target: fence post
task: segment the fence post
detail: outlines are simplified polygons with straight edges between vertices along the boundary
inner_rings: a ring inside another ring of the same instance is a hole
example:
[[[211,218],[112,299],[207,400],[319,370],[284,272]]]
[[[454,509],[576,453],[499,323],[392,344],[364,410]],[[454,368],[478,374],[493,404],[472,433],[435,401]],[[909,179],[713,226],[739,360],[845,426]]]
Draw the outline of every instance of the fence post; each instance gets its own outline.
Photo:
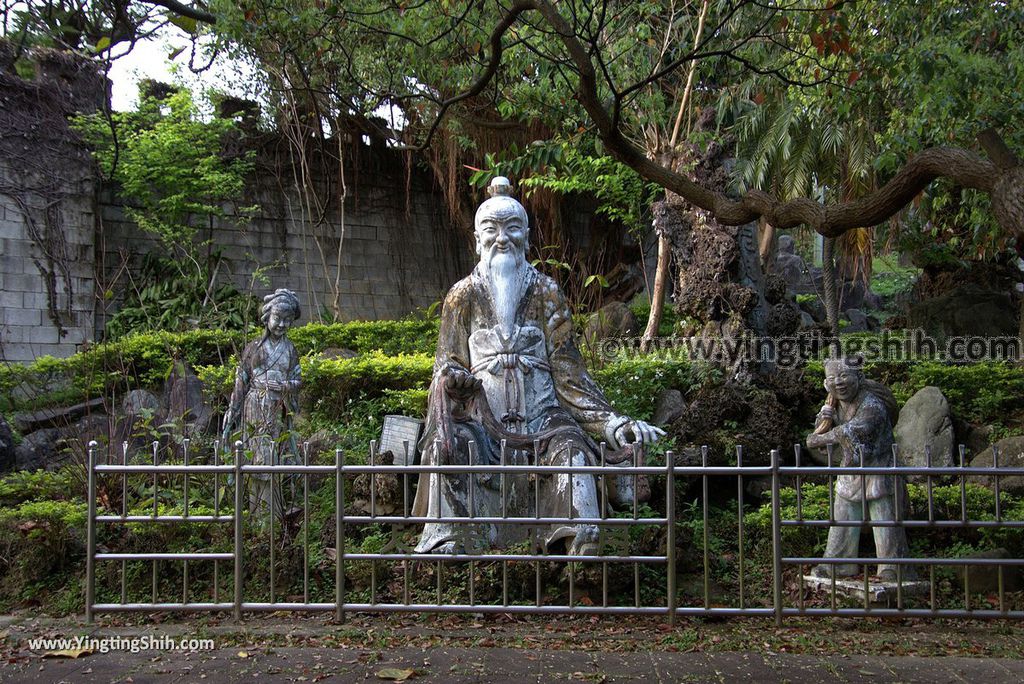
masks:
[[[86,622],[92,624],[94,620],[93,607],[95,603],[95,568],[96,534],[95,528],[96,516],[95,452],[98,445],[97,441],[89,441],[87,448],[87,490],[88,507],[87,530],[87,555],[85,603]]]
[[[777,627],[782,627],[782,587],[783,583],[782,572],[782,554],[780,496],[779,450],[774,448],[771,452],[771,465],[772,477],[771,490],[772,524],[773,578],[773,604],[775,615],[775,623]]]
[[[243,562],[243,536],[242,532],[243,502],[242,464],[243,452],[243,444],[240,440],[234,443],[235,450],[234,465],[234,548],[234,618],[236,622],[241,622]]]
[[[669,625],[674,625],[676,618],[677,591],[676,584],[676,542],[675,525],[676,521],[675,502],[674,469],[674,454],[669,450],[666,454],[666,507],[667,529],[666,552],[667,576],[667,596],[668,618]]]
[[[344,545],[344,528],[342,520],[344,513],[344,481],[343,477],[344,457],[342,450],[338,449],[336,453],[336,564],[336,597],[335,620],[339,623],[343,622],[345,618],[343,609],[344,603],[344,569],[343,565]]]

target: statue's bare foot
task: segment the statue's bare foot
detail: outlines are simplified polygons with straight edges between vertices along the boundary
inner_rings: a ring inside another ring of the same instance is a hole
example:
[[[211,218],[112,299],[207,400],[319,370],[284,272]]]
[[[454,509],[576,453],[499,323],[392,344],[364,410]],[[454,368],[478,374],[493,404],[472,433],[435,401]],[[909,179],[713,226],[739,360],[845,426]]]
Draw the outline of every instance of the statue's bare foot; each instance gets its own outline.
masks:
[[[823,578],[832,578],[834,573],[835,578],[850,577],[857,575],[858,566],[852,564],[843,564],[835,565],[822,563],[816,566],[811,572],[812,576]]]
[[[578,527],[575,535],[568,549],[568,554],[576,556],[586,556],[599,555],[600,548],[599,543],[599,534],[598,529],[594,526],[587,525]]]
[[[430,553],[435,554],[440,554],[455,555],[458,551],[455,542],[450,540],[442,543],[430,550]]]

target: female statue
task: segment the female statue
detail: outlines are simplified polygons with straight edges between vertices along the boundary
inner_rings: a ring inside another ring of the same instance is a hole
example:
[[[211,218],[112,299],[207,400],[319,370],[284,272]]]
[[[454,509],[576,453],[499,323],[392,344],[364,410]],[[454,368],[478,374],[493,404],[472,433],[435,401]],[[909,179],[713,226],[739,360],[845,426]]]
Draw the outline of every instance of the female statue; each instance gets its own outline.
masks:
[[[264,335],[245,346],[237,369],[235,384],[224,420],[222,438],[227,445],[236,423],[240,423],[241,437],[247,451],[252,454],[252,464],[275,465],[282,463],[282,445],[287,444],[292,455],[299,453],[292,429],[293,417],[298,411],[298,391],[301,384],[299,359],[295,347],[287,337],[287,331],[302,314],[298,299],[292,290],[279,289],[264,298],[261,319],[265,329]],[[279,490],[271,491],[269,474],[255,474],[250,477],[250,506],[252,510],[270,505],[271,499],[275,500],[275,513],[280,514],[282,508]]]

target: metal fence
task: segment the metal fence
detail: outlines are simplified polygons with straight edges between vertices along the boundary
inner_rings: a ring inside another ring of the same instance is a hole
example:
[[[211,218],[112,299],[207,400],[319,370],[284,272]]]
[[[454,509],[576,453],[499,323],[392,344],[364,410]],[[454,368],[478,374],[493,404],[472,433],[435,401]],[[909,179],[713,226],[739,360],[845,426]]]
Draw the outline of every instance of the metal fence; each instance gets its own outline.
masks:
[[[784,466],[778,450],[772,451],[768,465],[745,465],[742,449],[736,450],[735,465],[708,465],[708,449],[702,449],[701,465],[679,465],[670,451],[663,465],[644,465],[639,453],[630,465],[604,463],[590,466],[512,465],[503,445],[499,464],[431,466],[382,464],[373,444],[367,464],[348,464],[339,450],[333,464],[311,464],[307,447],[301,464],[249,465],[240,443],[223,455],[217,445],[200,463],[190,455],[187,440],[175,458],[162,462],[157,443],[142,463],[125,448],[119,462],[99,462],[99,447],[91,442],[88,451],[86,618],[91,622],[95,614],[128,611],[224,611],[241,620],[243,613],[259,611],[323,611],[341,621],[348,612],[432,612],[661,615],[671,624],[679,616],[763,616],[781,623],[785,617],[803,615],[1023,618],[1024,611],[1004,583],[1004,574],[1024,564],[1021,558],[898,557],[884,560],[899,569],[896,583],[882,589],[868,574],[875,557],[844,558],[786,555],[789,535],[836,526],[901,526],[911,534],[921,530],[999,531],[1024,534],[1024,521],[1004,516],[1000,478],[1024,476],[1024,468],[1000,468],[997,452],[992,467],[966,467],[962,446],[960,467],[900,467],[895,452],[892,467],[843,467],[833,464],[830,451],[826,465],[804,465],[797,446],[793,466]],[[449,518],[410,515],[411,483],[421,473],[437,473],[440,477],[468,474],[472,502],[474,475],[497,475],[504,500],[505,479],[527,476],[538,498],[540,479],[567,472],[570,477],[633,477],[634,487],[645,476],[663,493],[664,515],[634,501],[630,511],[614,511],[602,500],[599,518],[510,516],[506,509]],[[489,552],[415,553],[408,542],[424,523],[446,521],[456,524],[526,525],[531,531],[554,524],[595,525],[601,530],[601,552],[590,556],[550,552],[541,544]],[[852,521],[834,520],[833,480],[838,476],[893,476],[897,498],[904,491],[896,478],[910,475],[925,482],[926,510],[905,519],[875,520]],[[127,538],[134,526],[230,526],[222,541],[230,550],[203,549],[111,552],[96,542],[102,526],[115,541]],[[753,479],[768,482],[771,532],[752,556],[745,519],[751,512],[746,486]],[[735,522],[726,535],[736,543],[727,550],[714,537],[711,518],[721,521],[725,513],[708,502],[735,491]],[[994,509],[973,519],[969,514],[969,479],[992,478]],[[804,578],[804,568],[840,563],[862,565],[863,577],[855,581],[830,578],[814,582]],[[954,519],[937,516],[935,483],[951,480],[959,487],[960,515]],[[803,482],[817,479],[828,488],[828,515],[806,517]],[[971,586],[971,573],[996,568],[999,586],[995,600],[979,598]],[[399,482],[401,510],[380,513],[378,482],[386,477]],[[270,479],[269,505],[250,513],[246,484],[257,478]],[[369,482],[369,500],[358,509],[347,492],[360,477]],[[180,566],[180,594],[169,600],[166,568]],[[962,568],[963,594],[951,600],[949,568]],[[659,553],[634,554],[630,538],[644,535]],[[681,488],[696,496],[685,516],[676,507]],[[911,581],[905,567],[927,567],[928,581]],[[711,588],[721,573],[728,575],[728,597]],[[139,596],[146,563],[150,577],[143,600]],[[129,500],[141,491],[145,513]],[[368,528],[380,543],[367,547]],[[334,547],[324,544],[332,524]],[[195,589],[193,578],[201,576],[202,591]],[[278,570],[284,554],[290,569]],[[267,560],[267,576],[256,574]],[[160,501],[172,492],[172,506]],[[333,483],[333,501],[324,502]],[[110,581],[98,589],[97,577]],[[319,508],[310,505],[315,490]],[[261,594],[268,600],[246,600]]]

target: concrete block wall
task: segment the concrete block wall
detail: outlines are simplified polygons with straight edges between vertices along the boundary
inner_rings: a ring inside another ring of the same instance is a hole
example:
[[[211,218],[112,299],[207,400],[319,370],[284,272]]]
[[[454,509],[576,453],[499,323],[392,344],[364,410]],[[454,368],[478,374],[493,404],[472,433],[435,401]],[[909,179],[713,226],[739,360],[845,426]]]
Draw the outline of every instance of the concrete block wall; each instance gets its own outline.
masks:
[[[75,353],[78,345],[93,336],[95,287],[93,230],[89,195],[78,195],[63,199],[61,221],[64,258],[59,260],[68,270],[67,278],[47,260],[40,245],[33,239],[21,209],[8,197],[0,196],[0,323],[0,360],[11,362],[29,362],[43,355],[62,357]],[[53,283],[53,293],[49,292],[47,280]],[[33,211],[33,218],[39,223],[40,217]]]

